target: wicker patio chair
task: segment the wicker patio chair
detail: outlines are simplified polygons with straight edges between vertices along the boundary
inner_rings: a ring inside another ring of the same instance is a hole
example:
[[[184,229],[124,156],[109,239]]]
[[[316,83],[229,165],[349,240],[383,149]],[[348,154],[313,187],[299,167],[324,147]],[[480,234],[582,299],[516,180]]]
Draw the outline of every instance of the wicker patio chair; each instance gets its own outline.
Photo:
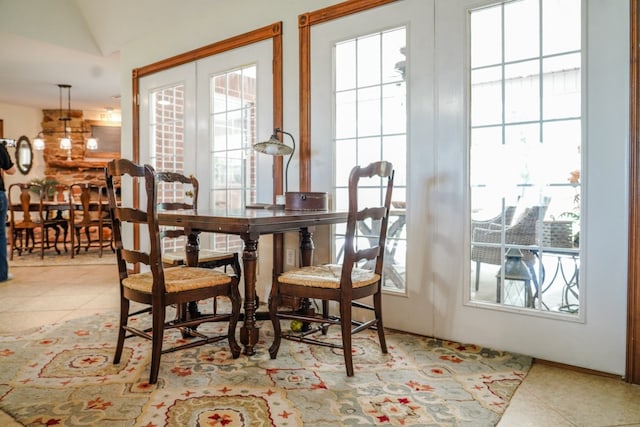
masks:
[[[486,228],[477,227],[473,229],[472,239],[471,260],[476,262],[475,275],[475,289],[478,290],[479,286],[480,264],[485,263],[495,265],[502,265],[503,261],[501,254],[501,248],[493,246],[485,246],[486,243],[498,244],[502,242],[502,224],[488,224]],[[541,222],[546,212],[547,206],[533,206],[525,209],[515,222],[504,230],[505,236],[504,243],[508,245],[519,245],[528,246],[536,244],[538,226]],[[538,282],[534,267],[537,256],[536,251],[522,249],[522,259],[530,271],[535,288],[538,289]]]

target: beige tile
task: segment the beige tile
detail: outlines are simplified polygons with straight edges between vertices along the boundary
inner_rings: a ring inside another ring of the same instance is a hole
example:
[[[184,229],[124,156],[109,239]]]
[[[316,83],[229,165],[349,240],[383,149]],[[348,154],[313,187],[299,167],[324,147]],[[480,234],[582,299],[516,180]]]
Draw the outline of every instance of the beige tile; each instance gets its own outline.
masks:
[[[115,310],[107,309],[102,310],[100,309],[77,309],[79,310],[68,311],[61,319],[61,321],[65,321],[87,317],[95,316],[96,314],[105,313],[113,313],[113,321],[116,322],[118,321],[118,314]]]
[[[4,282],[0,288],[0,293],[3,297],[3,303],[0,307],[0,311],[6,310],[8,305],[4,298],[26,298],[37,297],[47,292],[48,291],[41,286],[28,285],[27,284],[10,281],[12,285],[6,285],[7,282]]]
[[[89,301],[94,297],[91,295],[70,295],[66,297],[41,295],[42,296],[25,298],[14,297],[10,298],[13,304],[5,312],[13,312],[17,311],[22,312],[33,312],[45,310],[69,310],[80,309]]]
[[[101,293],[95,296],[83,306],[88,309],[99,309],[102,311],[110,311],[119,312],[119,292],[117,289],[113,291],[105,292]]]
[[[53,310],[51,311],[25,312],[6,312],[0,313],[0,333],[12,333],[59,322],[72,311],[70,310]]]
[[[4,427],[21,427],[22,425],[14,420],[11,416],[8,415],[4,412],[0,410],[0,424]]]
[[[542,364],[534,364],[525,380],[516,392],[499,425],[503,427],[532,425],[541,426],[571,425],[589,427],[626,426],[640,424],[640,386],[626,383],[620,379],[615,379],[596,375],[592,375]]]

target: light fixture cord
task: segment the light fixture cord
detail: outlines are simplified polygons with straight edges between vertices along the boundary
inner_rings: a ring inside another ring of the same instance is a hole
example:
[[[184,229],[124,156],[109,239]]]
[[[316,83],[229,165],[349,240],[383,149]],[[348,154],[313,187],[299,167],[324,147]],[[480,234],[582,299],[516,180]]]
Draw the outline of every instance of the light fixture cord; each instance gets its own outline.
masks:
[[[296,143],[294,138],[291,133],[282,130],[276,127],[275,132],[276,133],[280,133],[288,135],[292,140],[292,145],[293,149],[286,164],[285,171],[285,193],[288,192],[288,170],[292,157],[295,152],[296,147]]]

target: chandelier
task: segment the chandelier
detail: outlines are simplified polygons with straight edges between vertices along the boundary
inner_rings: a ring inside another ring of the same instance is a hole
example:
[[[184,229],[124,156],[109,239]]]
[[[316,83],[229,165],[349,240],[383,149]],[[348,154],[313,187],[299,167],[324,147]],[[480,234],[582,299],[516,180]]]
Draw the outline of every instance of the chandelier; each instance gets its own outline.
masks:
[[[67,160],[71,161],[71,156],[72,140],[70,134],[71,132],[67,123],[71,121],[70,92],[72,86],[68,84],[58,84],[59,90],[59,120],[63,122],[64,133],[62,138],[59,139],[59,148],[67,151]],[[45,149],[44,131],[40,131],[34,139],[34,149],[41,151]],[[88,150],[96,150],[98,147],[98,140],[91,134],[87,140],[86,145]],[[66,112],[63,113],[63,98],[66,90],[67,106]]]

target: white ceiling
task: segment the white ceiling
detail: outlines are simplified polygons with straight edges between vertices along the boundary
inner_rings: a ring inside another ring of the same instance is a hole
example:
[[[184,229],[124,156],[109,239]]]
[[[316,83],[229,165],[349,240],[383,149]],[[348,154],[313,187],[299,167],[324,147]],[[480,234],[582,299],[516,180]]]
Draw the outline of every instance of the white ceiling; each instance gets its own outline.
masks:
[[[99,111],[109,108],[120,110],[120,88],[119,51],[121,47],[148,33],[156,31],[166,25],[174,25],[197,13],[200,7],[211,8],[213,0],[105,0],[0,0],[0,103],[50,109],[59,107],[59,84],[71,84],[71,108]],[[66,91],[62,105],[66,108]]]

